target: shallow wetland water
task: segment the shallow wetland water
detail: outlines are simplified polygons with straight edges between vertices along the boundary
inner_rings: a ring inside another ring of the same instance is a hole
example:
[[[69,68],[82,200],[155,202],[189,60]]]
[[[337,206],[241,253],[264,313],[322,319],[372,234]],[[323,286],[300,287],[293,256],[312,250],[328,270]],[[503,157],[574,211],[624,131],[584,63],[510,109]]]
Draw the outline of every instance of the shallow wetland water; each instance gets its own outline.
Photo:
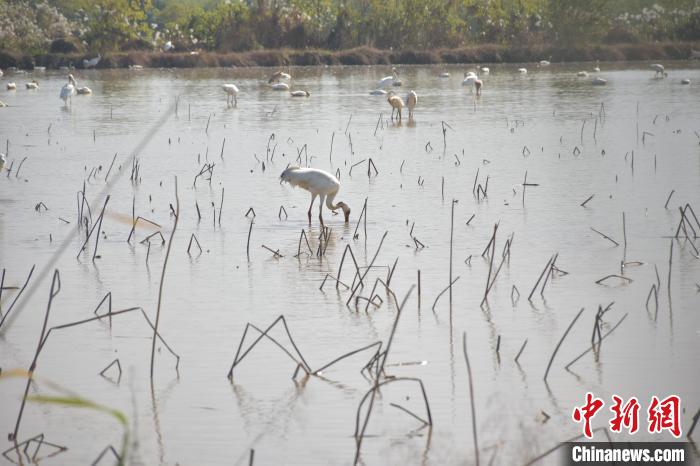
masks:
[[[465,331],[473,379],[480,464],[520,465],[582,430],[570,419],[573,406],[582,404],[587,390],[609,401],[611,394],[642,399],[674,393],[682,397],[684,432],[700,404],[697,352],[700,346],[700,261],[695,250],[700,227],[691,214],[675,240],[683,206],[700,212],[700,65],[692,62],[665,63],[670,77],[656,80],[648,63],[600,64],[607,86],[595,86],[575,73],[594,64],[553,65],[520,75],[516,66],[491,65],[479,99],[461,84],[464,66],[400,66],[401,95],[414,88],[419,95],[414,122],[391,123],[386,97],[368,95],[389,67],[292,68],[292,89],[309,89],[310,98],[295,98],[267,87],[268,68],[237,69],[76,71],[78,82],[93,89],[91,96],[74,96],[70,110],[57,98],[65,72],[5,75],[0,83],[16,80],[19,90],[0,94],[9,107],[0,109],[0,147],[10,153],[0,183],[0,261],[6,287],[21,287],[34,263],[36,267],[27,289],[0,330],[0,368],[29,368],[39,339],[54,269],[60,270],[61,289],[52,304],[49,327],[88,318],[109,291],[114,311],[140,305],[154,321],[166,245],[155,235],[149,244],[140,242],[155,231],[170,239],[177,176],[180,214],[165,275],[158,332],[181,358],[177,376],[173,355],[158,341],[152,385],[150,378],[151,328],[139,312],[53,332],[39,356],[32,393],[51,393],[44,379],[127,414],[136,443],[129,448],[131,464],[198,465],[248,464],[250,450],[255,449],[255,464],[352,464],[355,457],[355,417],[358,405],[373,383],[359,372],[373,355],[367,350],[341,361],[318,376],[292,378],[297,365],[270,340],[262,340],[235,369],[232,382],[226,378],[247,322],[265,329],[281,314],[306,361],[314,370],[347,352],[389,338],[398,310],[393,297],[379,284],[372,302],[348,300],[350,293],[325,275],[336,276],[344,249],[349,244],[361,267],[369,266],[386,232],[386,237],[358,295],[368,298],[377,277],[383,280],[396,261],[390,284],[400,302],[421,275],[420,301],[415,287],[403,308],[385,368],[389,376],[421,378],[430,404],[432,429],[391,404],[397,404],[424,418],[427,414],[417,383],[390,383],[376,399],[359,456],[362,464],[474,464],[472,417],[462,339]],[[111,417],[92,411],[28,402],[18,432],[19,442],[43,432],[47,441],[69,448],[42,464],[90,464],[107,445],[120,445],[122,429]],[[294,162],[340,173],[341,189],[337,198],[352,206],[350,224],[324,210],[329,232],[322,257],[317,256],[320,231],[315,207],[311,227],[307,222],[308,193],[279,183],[280,172]],[[0,432],[13,432],[26,382],[23,378],[0,382]],[[95,221],[110,191],[94,262],[94,237],[79,255],[86,230],[75,231],[83,182]],[[564,366],[589,346],[597,310],[613,302],[603,319],[603,333],[627,316],[596,353],[589,353],[566,370]],[[482,256],[497,223],[493,276],[512,234],[510,253],[482,306],[490,261]],[[555,346],[580,308],[585,309],[560,348],[544,384],[543,376]],[[240,88],[237,108],[228,108],[220,85],[231,81]],[[554,254],[556,266],[543,289],[527,297]],[[120,380],[98,375],[116,357],[123,368]],[[130,244],[132,205],[136,214],[161,226],[140,222]],[[435,299],[450,283],[450,224],[453,204],[452,290]],[[7,289],[0,300],[4,314],[19,290]],[[351,285],[354,269],[347,257],[340,280]],[[282,326],[269,334],[293,352]],[[313,255],[305,245],[296,258],[301,230],[306,231]],[[138,176],[129,156],[143,139],[147,143],[137,152]],[[658,302],[646,298],[657,279],[660,275]],[[648,434],[644,428],[634,439],[672,439]],[[23,88],[32,78],[40,82],[37,91]],[[187,248],[193,233],[203,249]],[[594,421],[595,427],[607,425],[607,412]],[[366,198],[366,215],[353,237]],[[214,169],[194,179],[207,163]],[[258,336],[250,329],[245,346]],[[557,464],[553,454],[541,464]]]

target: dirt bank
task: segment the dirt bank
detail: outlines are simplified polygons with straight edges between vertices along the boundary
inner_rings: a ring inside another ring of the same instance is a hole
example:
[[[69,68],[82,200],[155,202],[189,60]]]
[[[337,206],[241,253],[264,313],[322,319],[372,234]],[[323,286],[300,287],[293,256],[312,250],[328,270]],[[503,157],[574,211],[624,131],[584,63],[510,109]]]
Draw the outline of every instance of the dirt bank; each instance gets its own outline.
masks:
[[[634,43],[630,44],[596,45],[572,47],[562,47],[555,45],[543,45],[520,47],[487,44],[453,49],[419,50],[380,50],[368,47],[361,47],[342,51],[278,49],[232,53],[200,52],[195,54],[187,52],[150,52],[136,51],[105,54],[97,68],[123,68],[133,65],[174,68],[250,66],[285,66],[408,64],[507,63],[523,63],[549,59],[554,62],[581,61],[618,61],[643,60],[688,59],[693,49],[700,50],[700,43]],[[51,54],[31,56],[13,52],[0,51],[0,68],[18,67],[24,69],[31,69],[35,66],[45,66],[49,68],[72,65],[80,69],[85,55],[69,54]]]

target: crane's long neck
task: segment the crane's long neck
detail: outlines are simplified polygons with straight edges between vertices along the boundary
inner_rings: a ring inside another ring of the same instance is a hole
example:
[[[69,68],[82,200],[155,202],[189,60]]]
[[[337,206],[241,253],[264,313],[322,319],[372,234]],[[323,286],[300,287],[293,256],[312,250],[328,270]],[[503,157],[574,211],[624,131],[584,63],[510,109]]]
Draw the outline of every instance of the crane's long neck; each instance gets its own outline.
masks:
[[[337,204],[333,204],[333,201],[337,193],[332,193],[327,196],[326,201],[326,205],[329,210],[335,211],[339,208],[343,210],[344,215],[345,219],[345,222],[348,222],[351,209],[348,205],[343,202],[338,202]]]

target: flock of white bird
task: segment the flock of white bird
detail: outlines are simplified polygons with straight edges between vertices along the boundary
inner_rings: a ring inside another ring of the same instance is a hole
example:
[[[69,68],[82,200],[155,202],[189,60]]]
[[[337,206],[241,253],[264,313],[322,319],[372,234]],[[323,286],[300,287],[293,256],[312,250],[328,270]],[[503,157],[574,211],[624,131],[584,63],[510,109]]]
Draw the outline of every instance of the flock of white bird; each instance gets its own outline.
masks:
[[[311,194],[311,201],[308,213],[309,222],[311,222],[312,208],[315,200],[319,196],[319,220],[323,226],[322,210],[324,205],[335,214],[339,208],[343,211],[346,224],[349,220],[350,207],[343,202],[333,203],[340,188],[340,182],[335,176],[322,170],[292,166],[284,170],[280,177],[280,183],[287,182],[291,185],[300,187]],[[394,120],[395,113],[400,123],[403,108],[408,107],[410,122],[413,118],[413,113],[418,101],[418,94],[413,90],[408,91],[405,101],[394,90],[386,91],[385,87],[401,87],[403,84],[395,67],[392,67],[392,75],[381,78],[377,83],[374,90],[370,91],[370,95],[388,95],[387,101],[392,108],[391,118]],[[292,97],[310,97],[310,92],[304,89],[290,90],[291,75],[283,71],[277,71],[271,75],[267,83],[273,91],[289,91]],[[74,75],[69,74],[67,83],[61,88],[59,96],[66,106],[72,105],[72,96],[76,94],[91,94],[92,90],[87,87],[79,87]],[[478,96],[481,94],[483,83],[475,71],[464,72],[462,85],[467,87]],[[227,98],[227,105],[236,106],[239,89],[234,83],[226,83],[221,86]],[[669,76],[662,64],[653,64],[649,66],[655,71],[654,78],[664,78]],[[94,67],[99,63],[101,55],[90,60],[84,60],[84,68]],[[590,83],[594,85],[605,85],[608,81],[597,75]],[[39,89],[39,84],[35,79],[25,84],[28,90]],[[7,91],[14,91],[18,88],[14,81],[6,84]],[[0,153],[0,171],[3,170],[6,160],[5,154]],[[477,69],[485,76],[491,72],[488,67],[482,66]],[[539,68],[550,66],[550,60],[543,60],[538,63]],[[576,76],[585,78],[589,76],[588,71],[578,71]],[[440,72],[438,78],[450,78],[449,72]],[[527,74],[527,69],[522,67],[517,70],[520,75]],[[690,80],[686,78],[681,80],[681,84],[690,84]],[[593,73],[599,73],[600,69],[597,62]],[[6,106],[1,100],[0,107]],[[4,76],[2,70],[0,70],[0,77]]]
[[[376,84],[375,88],[369,92],[370,95],[379,96],[387,95],[387,101],[392,108],[391,118],[397,117],[401,121],[403,108],[407,107],[409,111],[409,122],[413,117],[413,113],[418,101],[418,95],[414,90],[410,90],[404,99],[392,90],[386,91],[386,87],[401,87],[403,83],[399,76],[396,68],[392,66],[392,74],[381,78]],[[310,97],[311,93],[305,89],[290,90],[291,75],[287,72],[277,71],[270,76],[267,83],[273,91],[288,91],[292,97]],[[91,94],[92,90],[87,86],[79,87],[74,76],[69,73],[68,81],[60,90],[59,97],[67,107],[72,105],[72,96]],[[463,86],[467,87],[478,96],[481,95],[483,83],[475,71],[464,72]],[[237,106],[238,86],[232,83],[227,83],[222,85],[229,106]],[[655,71],[654,78],[664,78],[669,76],[663,65],[657,63],[649,66]],[[83,60],[83,67],[87,69],[96,67],[102,56],[98,56],[88,60]],[[606,85],[608,80],[596,75],[591,81],[591,85]],[[34,79],[25,83],[26,89],[31,90],[39,89],[39,83]],[[5,87],[9,91],[17,91],[17,82],[8,82]],[[489,75],[490,69],[485,66],[481,66],[476,69],[484,75]],[[583,78],[589,77],[589,71],[578,71],[575,76]],[[537,63],[538,67],[546,67],[550,65],[550,60],[542,60]],[[450,78],[450,72],[440,72],[438,78]],[[517,71],[523,76],[529,71],[524,67],[520,67]],[[685,85],[690,84],[690,79],[684,78],[680,83]],[[597,61],[593,73],[599,73],[600,69]],[[129,69],[142,69],[140,65],[135,65]],[[6,107],[6,104],[0,101],[0,107]],[[4,74],[0,68],[0,78]],[[45,67],[35,67],[35,70],[41,69]],[[60,67],[67,70],[72,68],[66,67]]]

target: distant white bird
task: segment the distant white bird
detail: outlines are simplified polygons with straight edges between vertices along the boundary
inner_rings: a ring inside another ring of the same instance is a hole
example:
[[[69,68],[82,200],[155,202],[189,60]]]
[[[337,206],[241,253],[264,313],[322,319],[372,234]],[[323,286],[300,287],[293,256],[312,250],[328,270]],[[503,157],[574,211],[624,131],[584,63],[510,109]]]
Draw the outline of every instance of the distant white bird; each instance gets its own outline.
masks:
[[[8,106],[7,104],[1,101],[0,102],[0,108],[3,108]]]
[[[596,65],[593,70],[595,72],[600,72],[599,61],[600,60],[596,60]]]
[[[287,80],[291,79],[291,75],[287,73],[282,71],[278,71],[274,73],[273,73],[269,79],[267,84],[275,83],[273,82],[278,82],[283,79]]]
[[[588,77],[588,72],[584,71],[579,71],[577,74],[578,77]]]
[[[133,65],[129,65],[129,69],[132,70],[136,71],[143,70],[143,66],[141,65],[135,64]]]
[[[476,94],[477,95],[481,95],[481,91],[483,84],[484,83],[480,80],[478,79],[474,81],[474,86]]]
[[[595,77],[591,82],[592,85],[600,86],[602,85],[606,85],[608,81],[603,78],[599,77]]]
[[[523,67],[524,68],[519,68],[518,71],[520,74],[527,74],[527,69]]]
[[[311,223],[311,213],[314,202],[317,196],[320,197],[319,208],[319,220],[323,226],[322,212],[324,201],[328,209],[334,212],[338,209],[342,209],[344,214],[345,222],[349,222],[349,217],[351,210],[349,206],[343,202],[339,202],[336,204],[332,204],[340,188],[340,182],[336,177],[329,173],[322,170],[311,168],[304,168],[293,166],[284,170],[280,177],[280,183],[287,182],[295,187],[297,186],[308,191],[311,195],[311,203],[308,212],[309,223]]]
[[[6,156],[4,153],[0,153],[0,171],[1,173],[3,169],[6,162]]]
[[[167,52],[173,49],[174,47],[171,41],[167,41],[164,45],[163,47],[163,51],[166,52]]]
[[[238,87],[234,84],[224,84],[222,87],[224,91],[227,95],[227,105],[231,105],[231,100],[233,100],[233,105],[237,107],[237,95],[239,91]]]
[[[413,119],[413,111],[415,107],[417,104],[418,98],[417,94],[414,90],[410,90],[407,96],[406,101],[409,113],[409,121]]]
[[[442,72],[437,76],[440,78],[448,78],[450,77],[450,73],[448,72]]]
[[[483,66],[482,68],[481,66],[481,70],[484,74],[488,74],[490,73],[490,69],[487,67]]]
[[[88,68],[94,68],[99,63],[101,59],[101,55],[99,53],[98,56],[88,60],[89,59],[83,59],[83,67],[87,69]]]
[[[685,85],[689,85],[691,83],[690,79],[686,78],[685,78],[681,80],[681,84]]]
[[[0,70],[0,76],[1,78],[4,74],[1,68]]]
[[[34,66],[33,71],[42,72],[46,71],[46,67],[44,66]]]
[[[17,88],[16,83],[14,82],[10,82],[12,83],[7,83],[6,88],[8,90],[16,90]]]
[[[32,90],[33,89],[38,89],[39,87],[38,83],[36,80],[32,80],[32,82],[26,83],[26,89]]]
[[[549,60],[542,60],[539,62],[539,66],[544,67],[549,66],[551,64]]]
[[[72,107],[72,95],[76,94],[76,89],[77,83],[74,78],[72,74],[68,74],[68,83],[63,86],[60,91],[59,98],[64,101],[64,105],[67,105],[69,99]]]
[[[278,82],[271,85],[271,88],[276,91],[285,91],[290,89],[290,88],[289,84],[280,82]]]
[[[306,90],[294,90],[296,91],[291,91],[290,93],[292,97],[309,97],[311,94]]]
[[[87,95],[92,94],[92,91],[89,87],[85,86],[83,87],[77,87],[76,89],[76,93],[79,95]]]
[[[386,95],[387,93],[387,91],[382,89],[376,89],[369,92],[370,95],[378,96],[379,95]]]
[[[402,85],[398,78],[398,74],[395,67],[392,67],[392,75],[381,78],[377,83],[376,88],[382,88],[388,85],[397,85],[394,83],[399,82],[398,86]]]
[[[669,75],[665,72],[664,66],[660,64],[653,64],[649,66],[655,70],[655,77],[659,77],[659,74],[662,78]]]
[[[462,84],[464,86],[474,86],[474,81],[478,80],[478,76],[473,72],[465,72],[464,77]]]
[[[395,110],[398,112],[398,118],[400,123],[402,120],[402,110],[404,106],[403,99],[392,91],[391,91],[387,101],[392,107],[392,111],[391,118],[393,122]]]

